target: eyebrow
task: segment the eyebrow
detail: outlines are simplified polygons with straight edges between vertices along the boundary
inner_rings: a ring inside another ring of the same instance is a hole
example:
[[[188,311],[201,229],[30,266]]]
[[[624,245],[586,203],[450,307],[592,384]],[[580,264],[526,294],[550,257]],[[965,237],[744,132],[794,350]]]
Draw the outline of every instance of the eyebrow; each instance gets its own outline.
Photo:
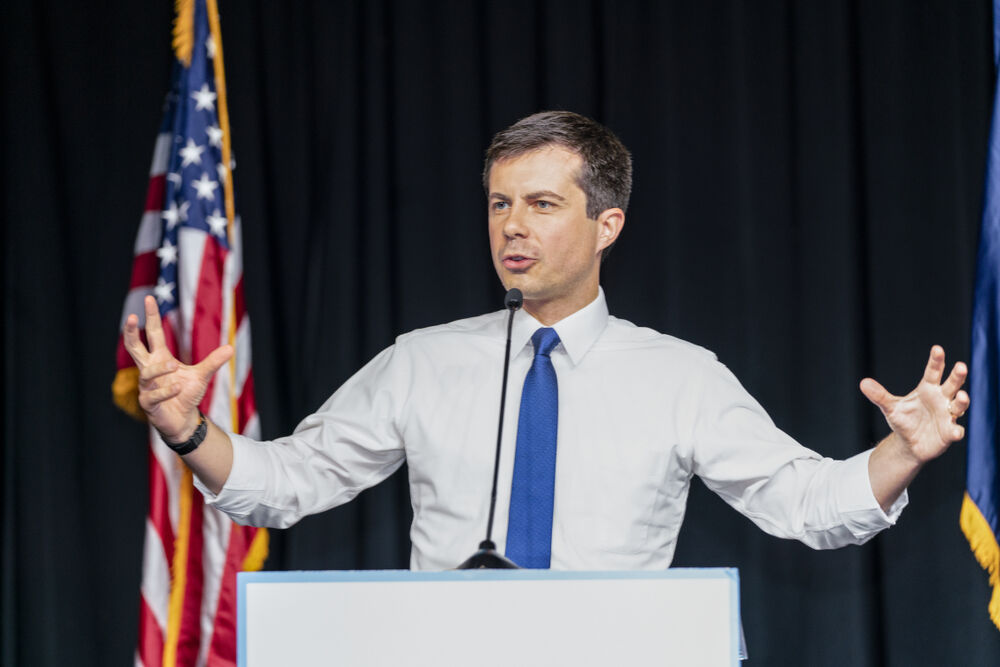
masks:
[[[528,200],[547,199],[556,199],[562,202],[567,201],[564,197],[552,191],[546,190],[529,193],[524,196],[524,199]]]
[[[542,199],[555,199],[561,202],[567,202],[566,198],[553,191],[547,190],[542,190],[529,193],[523,196],[523,200],[532,201]],[[501,201],[510,203],[511,199],[508,195],[496,192],[490,192],[488,199]]]

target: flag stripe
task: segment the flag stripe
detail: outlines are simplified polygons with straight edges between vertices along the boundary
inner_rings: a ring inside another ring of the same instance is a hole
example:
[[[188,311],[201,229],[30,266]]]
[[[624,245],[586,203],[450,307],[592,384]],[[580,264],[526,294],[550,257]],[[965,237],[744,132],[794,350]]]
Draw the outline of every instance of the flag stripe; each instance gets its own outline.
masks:
[[[157,177],[166,173],[170,159],[172,144],[171,140],[173,136],[168,132],[160,132],[157,136],[154,148],[154,152],[150,169],[150,173],[151,181]],[[146,206],[148,211],[151,208],[159,210],[162,204],[163,198],[157,201],[153,207]],[[169,113],[164,120],[169,120]],[[170,126],[165,121],[164,125]]]
[[[170,591],[169,559],[163,547],[161,537],[151,522],[147,519],[146,524],[141,590],[142,596],[154,617],[161,636],[159,641],[162,646],[162,633],[168,622],[167,615]]]
[[[251,360],[248,355],[238,355],[236,358],[235,393],[238,395],[244,392],[246,383],[249,376],[252,373]],[[241,349],[251,344],[251,328],[249,319],[244,319],[237,331],[235,342],[237,349]]]
[[[246,421],[246,425],[243,432],[248,438],[255,439],[260,439],[260,423],[258,415],[255,413]]]
[[[135,256],[133,264],[130,285],[132,289],[147,287],[155,284],[159,273],[160,261],[155,252],[156,251],[152,251],[139,254]]]
[[[192,358],[200,360],[204,358],[220,345],[222,324],[219,316],[207,317],[207,312],[218,313],[222,312],[222,270],[226,252],[213,241],[204,244],[204,252],[201,259],[202,263],[197,291],[196,309],[192,321],[190,342]]]
[[[206,508],[203,517],[205,532],[218,535],[220,539],[205,544],[203,552],[203,564],[206,575],[202,594],[201,627],[199,654],[199,664],[211,664],[209,657],[211,645],[216,635],[218,605],[224,602],[220,595],[226,575],[227,553],[231,548],[241,548],[238,543],[234,545],[232,541],[232,530],[234,524],[216,511]],[[221,573],[221,576],[207,576],[208,573]]]
[[[243,560],[249,549],[252,534],[244,527],[233,524],[231,528],[228,548],[226,553],[225,568],[222,579],[214,626],[220,629],[213,635],[208,665],[228,665],[236,662],[236,639],[234,631],[236,627],[236,573],[242,569]]]
[[[236,321],[241,323],[244,322],[246,313],[244,293],[244,280],[241,273],[239,279],[234,289],[235,301],[234,307],[235,309],[235,317]]]
[[[214,308],[215,302],[202,302],[207,292],[201,292],[199,281],[203,274],[203,256],[206,251],[206,236],[203,230],[184,227],[179,231],[178,238],[179,254],[177,282],[177,308],[170,311],[183,325],[178,330],[180,335],[178,340],[179,352],[184,363],[192,363],[198,358],[193,356],[192,339],[194,327],[199,325],[198,316],[202,315],[214,318],[219,317]]]
[[[163,552],[168,563],[172,559],[174,551],[174,543],[175,537],[169,509],[169,487],[163,470],[154,453],[150,450],[149,478],[150,492],[149,522],[153,527],[161,542]]]
[[[243,386],[243,391],[240,395],[239,404],[239,414],[240,420],[238,429],[242,432],[246,432],[247,422],[251,415],[255,415],[256,411],[254,385],[254,380],[252,375],[248,375]]]
[[[180,499],[183,476],[185,468],[175,453],[167,447],[154,429],[150,429],[152,455],[156,460],[160,470],[166,481],[167,505],[171,529],[175,536],[175,543],[180,524]],[[172,547],[170,554],[174,553]]]
[[[163,206],[166,187],[166,179],[164,174],[151,177],[148,186],[145,210],[149,212],[155,212],[157,218],[160,218],[160,212]]]
[[[163,650],[162,631],[151,609],[144,598],[140,598],[140,610],[139,629],[140,643],[138,651],[141,663],[147,667],[160,667],[162,663]]]
[[[140,221],[140,228],[134,246],[134,253],[138,254],[146,252],[154,251],[159,248],[162,240],[162,215],[161,210],[157,209],[152,211],[148,211],[144,213]],[[155,284],[155,280],[149,284]]]

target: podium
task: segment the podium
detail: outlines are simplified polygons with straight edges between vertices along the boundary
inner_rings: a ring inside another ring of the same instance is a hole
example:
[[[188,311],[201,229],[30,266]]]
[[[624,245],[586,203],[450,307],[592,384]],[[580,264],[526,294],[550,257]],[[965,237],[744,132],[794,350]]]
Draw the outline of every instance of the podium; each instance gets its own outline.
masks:
[[[474,665],[676,665],[739,665],[739,583],[736,569],[676,569],[654,572],[575,572],[544,570],[476,570],[433,572],[389,571],[259,572],[238,574],[238,663],[239,667],[425,665],[429,666]]]

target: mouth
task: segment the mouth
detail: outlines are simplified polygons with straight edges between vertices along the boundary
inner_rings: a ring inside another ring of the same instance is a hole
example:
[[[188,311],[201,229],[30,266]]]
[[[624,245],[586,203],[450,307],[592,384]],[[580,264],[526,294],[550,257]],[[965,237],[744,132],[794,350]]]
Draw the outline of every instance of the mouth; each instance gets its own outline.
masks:
[[[537,261],[536,258],[524,255],[514,253],[504,254],[502,261],[503,266],[508,270],[516,272],[520,272],[528,269],[531,265]]]

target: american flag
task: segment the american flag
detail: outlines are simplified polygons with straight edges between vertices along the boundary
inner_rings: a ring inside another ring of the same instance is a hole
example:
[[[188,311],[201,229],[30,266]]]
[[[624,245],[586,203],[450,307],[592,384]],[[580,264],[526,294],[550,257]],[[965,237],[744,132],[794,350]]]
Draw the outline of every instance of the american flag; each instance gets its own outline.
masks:
[[[179,0],[174,31],[175,62],[172,88],[167,97],[163,122],[155,146],[144,213],[136,239],[130,289],[124,303],[121,327],[129,313],[137,313],[144,328],[143,297],[153,293],[159,306],[166,339],[173,355],[185,363],[197,363],[220,345],[233,344],[236,352],[231,362],[214,376],[200,407],[218,426],[259,438],[259,423],[255,408],[250,349],[250,323],[244,308],[240,222],[235,213],[230,145],[218,12],[215,0]],[[191,472],[150,427],[149,489],[150,501],[145,533],[137,666],[235,665],[236,661],[236,572],[261,568],[267,550],[267,530],[239,526],[206,504],[193,485]],[[120,336],[113,393],[117,405],[141,418],[136,397],[137,373]]]

